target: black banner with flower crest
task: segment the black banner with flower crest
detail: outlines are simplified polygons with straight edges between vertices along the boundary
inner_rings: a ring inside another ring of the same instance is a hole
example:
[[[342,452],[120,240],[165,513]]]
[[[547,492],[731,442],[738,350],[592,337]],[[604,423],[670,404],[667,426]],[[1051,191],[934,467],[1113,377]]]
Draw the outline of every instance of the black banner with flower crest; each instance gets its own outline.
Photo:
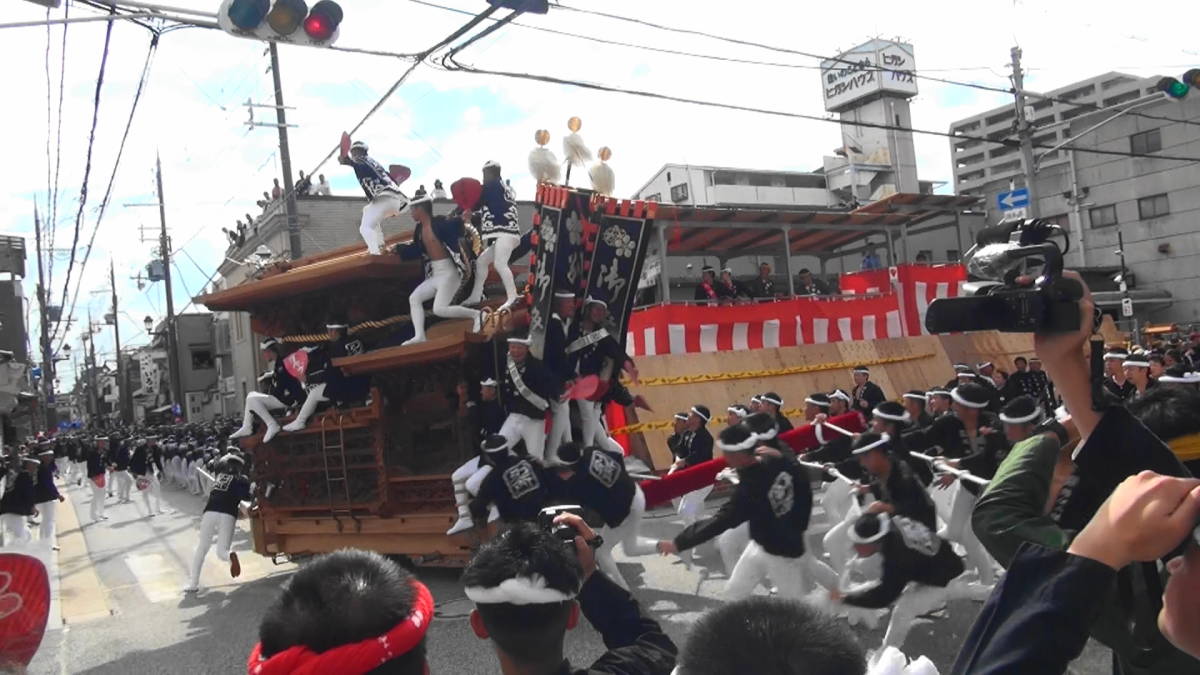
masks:
[[[591,219],[599,225],[584,228],[586,261],[583,266],[587,281],[583,290],[586,296],[605,301],[609,306],[610,328],[621,345],[625,345],[629,320],[637,295],[637,282],[640,277],[653,229],[653,219],[657,204],[613,199],[596,195],[590,203]]]
[[[536,358],[543,359],[544,341],[547,324],[553,311],[555,292],[565,290],[576,292],[579,287],[583,263],[582,240],[583,220],[587,218],[590,196],[566,187],[543,184],[538,187],[537,200],[540,208],[535,212],[533,221],[535,251],[530,263],[532,304],[530,310],[530,326],[531,352]]]

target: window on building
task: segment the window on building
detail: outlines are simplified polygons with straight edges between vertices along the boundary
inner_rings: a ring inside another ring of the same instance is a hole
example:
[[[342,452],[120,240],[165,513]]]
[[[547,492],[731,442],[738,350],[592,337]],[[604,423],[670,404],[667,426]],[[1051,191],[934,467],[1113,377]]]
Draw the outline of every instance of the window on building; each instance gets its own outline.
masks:
[[[946,257],[947,261],[951,262],[955,262],[959,261],[960,255],[960,251],[957,249],[946,249]]]
[[[215,368],[215,363],[211,349],[190,349],[192,366],[192,370],[206,370]]]
[[[644,198],[645,201],[650,201],[661,202],[661,193],[655,193],[650,195],[649,195]]]
[[[1168,195],[1166,194],[1161,194],[1138,199],[1138,204],[1139,218],[1143,220],[1164,216],[1170,213]]]
[[[932,250],[924,249],[918,251],[916,259],[921,262],[932,262],[933,258],[933,254]]]
[[[1138,154],[1147,154],[1157,152],[1162,149],[1160,128],[1146,131],[1134,134],[1130,136],[1130,152]]]
[[[1089,215],[1092,228],[1097,228],[1110,226],[1118,224],[1115,204],[1106,206],[1096,207],[1089,209]]]
[[[671,198],[673,202],[678,203],[687,201],[689,198],[689,192],[687,183],[682,183],[671,187]]]

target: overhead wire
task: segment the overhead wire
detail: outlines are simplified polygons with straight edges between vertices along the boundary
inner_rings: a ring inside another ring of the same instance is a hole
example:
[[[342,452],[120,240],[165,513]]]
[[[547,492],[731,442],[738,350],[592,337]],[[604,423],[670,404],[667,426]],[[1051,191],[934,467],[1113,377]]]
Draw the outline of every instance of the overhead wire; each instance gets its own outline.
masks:
[[[59,181],[61,165],[62,115],[64,97],[67,33],[69,24],[64,23],[60,51],[60,67],[58,85],[57,119],[55,135],[55,155],[52,188],[47,198],[50,202],[48,213],[49,218],[48,227],[49,234],[47,238],[49,252],[46,279],[46,290],[53,288],[53,258],[52,251],[57,223],[57,216]],[[64,19],[69,17],[70,2],[64,4]],[[49,89],[49,71],[47,62],[47,80]],[[49,58],[49,44],[47,50],[47,61]],[[49,144],[49,127],[47,133],[47,141]],[[48,41],[50,30],[48,25]],[[48,126],[49,124],[49,108],[48,110]],[[48,158],[48,173],[49,171],[49,156]]]
[[[446,70],[543,82],[601,91],[723,109],[852,126],[958,139],[971,140],[1012,147],[1020,147],[1020,142],[1016,139],[988,137],[964,133],[953,133],[865,121],[845,120],[821,116],[740,105],[619,87],[553,76],[484,69],[464,64],[450,57]],[[1200,158],[1158,154],[1149,154],[1091,148],[1074,147],[1074,151],[1094,154],[1191,162],[1200,161]],[[1032,147],[1053,150],[1054,146],[1042,143],[1034,143]]]
[[[84,274],[112,194],[113,189],[118,173],[126,143],[128,139],[144,89],[148,81],[154,56],[160,39],[160,33],[153,33],[138,83],[114,162],[104,194],[99,205],[95,224],[80,267],[79,279],[72,299],[70,311],[65,316],[70,316],[75,309]]]
[[[71,275],[74,267],[76,252],[80,237],[84,210],[88,194],[88,184],[90,176],[96,128],[98,123],[101,95],[111,40],[111,35],[115,21],[110,20],[106,24],[105,36],[100,64],[96,84],[93,103],[93,113],[88,142],[82,183],[72,240],[70,257],[63,289],[61,306],[65,307],[70,287]],[[61,316],[52,331],[52,339],[57,336]]]
[[[668,32],[697,36],[724,42],[802,56],[819,60],[845,64],[862,70],[904,74],[910,74],[917,78],[946,84],[1011,95],[1015,93],[1012,87],[1001,87],[928,75],[920,71],[866,65],[843,57],[822,55],[789,48],[715,34],[698,30],[665,25],[646,20],[601,11],[556,4],[554,8],[630,23]],[[1103,110],[1105,106],[1026,91],[1025,96],[1093,110]],[[1200,126],[1200,121],[1178,119],[1139,112],[1128,112],[1132,116],[1180,124]]]

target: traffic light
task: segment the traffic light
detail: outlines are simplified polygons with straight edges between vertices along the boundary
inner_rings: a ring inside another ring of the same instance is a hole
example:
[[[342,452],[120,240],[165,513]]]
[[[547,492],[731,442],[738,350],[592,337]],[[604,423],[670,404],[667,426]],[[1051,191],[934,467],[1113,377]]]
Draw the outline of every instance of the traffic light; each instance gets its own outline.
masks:
[[[244,38],[275,41],[308,46],[328,46],[336,41],[343,16],[341,7],[331,0],[321,0],[309,8],[305,0],[223,0],[218,13],[218,25],[229,34]]]
[[[343,16],[340,6],[331,0],[319,0],[304,21],[304,29],[309,38],[315,41],[327,41],[335,34]]]
[[[1156,89],[1167,94],[1168,97],[1175,99],[1182,99],[1187,96],[1191,88],[1200,89],[1200,68],[1195,68],[1187,71],[1178,79],[1171,77],[1161,77],[1156,84]]]
[[[1166,93],[1170,98],[1181,99],[1185,97],[1190,89],[1189,85],[1184,83],[1177,79],[1172,77],[1161,77],[1157,83],[1156,88],[1160,91]]]

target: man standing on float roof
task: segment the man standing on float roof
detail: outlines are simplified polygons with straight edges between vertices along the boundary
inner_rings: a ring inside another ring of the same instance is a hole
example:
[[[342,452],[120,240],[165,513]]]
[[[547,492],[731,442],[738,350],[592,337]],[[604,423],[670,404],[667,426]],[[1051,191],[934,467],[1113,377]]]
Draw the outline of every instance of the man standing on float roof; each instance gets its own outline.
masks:
[[[472,305],[482,301],[483,287],[487,279],[489,265],[494,266],[505,289],[506,296],[505,307],[513,305],[517,300],[517,292],[514,277],[509,267],[510,259],[521,240],[518,210],[512,188],[501,177],[501,167],[496,161],[487,161],[483,167],[483,182],[480,202],[481,228],[480,234],[486,249],[476,261],[476,275],[473,289],[465,304]]]
[[[349,154],[338,158],[339,163],[351,166],[368,199],[368,203],[363,208],[359,231],[370,255],[382,255],[385,239],[381,224],[384,219],[402,214],[408,206],[408,200],[386,169],[376,160],[368,156],[368,145],[362,141],[355,141],[351,146]]]

